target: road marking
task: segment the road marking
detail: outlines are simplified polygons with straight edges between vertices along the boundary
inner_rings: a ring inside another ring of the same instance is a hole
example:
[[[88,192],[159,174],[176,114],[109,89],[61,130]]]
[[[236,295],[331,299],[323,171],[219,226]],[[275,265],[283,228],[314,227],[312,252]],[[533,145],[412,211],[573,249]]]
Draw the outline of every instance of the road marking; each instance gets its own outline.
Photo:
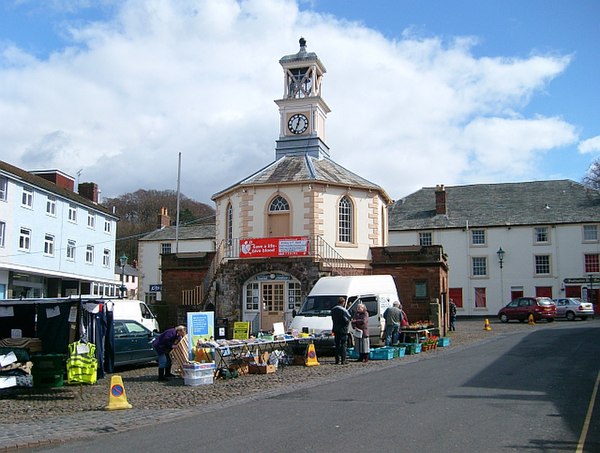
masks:
[[[600,372],[599,370],[593,391],[590,400],[588,408],[576,451],[576,453],[583,453],[584,446],[591,419],[597,393],[600,382]]]

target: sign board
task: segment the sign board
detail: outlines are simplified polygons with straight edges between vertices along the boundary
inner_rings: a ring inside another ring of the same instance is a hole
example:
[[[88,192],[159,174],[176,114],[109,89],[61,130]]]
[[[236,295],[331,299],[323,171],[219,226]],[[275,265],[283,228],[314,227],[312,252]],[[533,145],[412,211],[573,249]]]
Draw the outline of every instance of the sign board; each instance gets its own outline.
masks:
[[[149,290],[151,292],[162,292],[162,284],[152,284],[154,285],[150,285]]]
[[[233,333],[233,339],[237,339],[241,340],[250,338],[249,337],[250,327],[250,323],[248,322],[234,322]]]
[[[297,256],[307,256],[309,253],[309,237],[295,236],[293,237],[264,238],[244,239],[240,240],[240,258],[276,257]]]
[[[187,328],[189,348],[190,357],[193,357],[193,349],[200,340],[201,343],[214,340],[214,312],[210,311],[211,312],[187,312]]]

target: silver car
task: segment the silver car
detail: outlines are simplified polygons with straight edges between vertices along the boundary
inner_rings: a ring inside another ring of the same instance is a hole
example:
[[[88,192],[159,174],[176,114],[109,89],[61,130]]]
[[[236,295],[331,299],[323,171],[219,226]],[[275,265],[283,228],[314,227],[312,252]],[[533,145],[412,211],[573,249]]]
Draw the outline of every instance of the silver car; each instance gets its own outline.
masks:
[[[594,316],[594,309],[592,303],[584,302],[578,298],[556,298],[558,299],[553,299],[556,305],[557,310],[556,317],[565,317],[569,320],[574,320],[577,318],[584,320],[589,316]]]

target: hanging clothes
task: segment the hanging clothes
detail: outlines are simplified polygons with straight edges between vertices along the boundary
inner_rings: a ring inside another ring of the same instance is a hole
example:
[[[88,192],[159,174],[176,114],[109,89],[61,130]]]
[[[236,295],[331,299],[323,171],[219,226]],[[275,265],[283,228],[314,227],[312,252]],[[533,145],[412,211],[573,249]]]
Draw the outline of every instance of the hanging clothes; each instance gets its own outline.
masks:
[[[93,343],[89,343],[78,341],[69,344],[69,356],[67,360],[67,377],[69,385],[78,383],[85,384],[94,384],[97,380],[98,361],[96,357],[96,347]]]

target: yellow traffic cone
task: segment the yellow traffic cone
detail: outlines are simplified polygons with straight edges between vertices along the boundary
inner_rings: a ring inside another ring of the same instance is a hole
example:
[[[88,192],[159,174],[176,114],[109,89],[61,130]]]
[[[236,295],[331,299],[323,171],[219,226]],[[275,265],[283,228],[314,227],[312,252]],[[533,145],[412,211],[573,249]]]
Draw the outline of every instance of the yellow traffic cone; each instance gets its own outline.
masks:
[[[484,325],[484,329],[482,330],[491,331],[491,326],[489,321],[490,320],[486,318],[485,321]]]
[[[109,403],[105,410],[129,409],[133,407],[128,403],[123,383],[121,376],[116,375],[111,377],[111,384],[109,398]]]
[[[312,343],[308,345],[307,351],[305,359],[305,366],[316,366],[321,364],[318,362],[314,345]]]
[[[535,325],[535,320],[533,314],[530,314],[529,317],[529,325]]]

